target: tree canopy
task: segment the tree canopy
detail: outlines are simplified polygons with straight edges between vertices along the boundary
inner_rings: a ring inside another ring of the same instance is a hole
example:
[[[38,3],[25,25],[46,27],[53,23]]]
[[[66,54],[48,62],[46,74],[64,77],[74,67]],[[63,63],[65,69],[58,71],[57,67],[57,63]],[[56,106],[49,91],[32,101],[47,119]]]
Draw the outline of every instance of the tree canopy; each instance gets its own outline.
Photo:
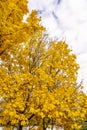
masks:
[[[46,33],[45,29],[40,23],[41,18],[38,18],[36,11],[32,11],[26,21],[26,23],[23,22],[23,18],[24,14],[28,13],[27,4],[27,0],[1,0],[0,3],[1,8],[0,13],[0,43],[0,59],[1,57],[0,69],[0,124],[9,127],[13,127],[11,128],[17,127],[18,130],[22,130],[23,126],[32,126],[36,125],[40,129],[46,130],[49,125],[56,125],[64,127],[65,130],[71,130],[75,129],[80,130],[81,128],[81,124],[82,120],[87,121],[87,95],[82,92],[81,89],[82,85],[77,85],[77,77],[79,66],[76,62],[76,55],[69,49],[68,44],[64,41],[51,41]]]

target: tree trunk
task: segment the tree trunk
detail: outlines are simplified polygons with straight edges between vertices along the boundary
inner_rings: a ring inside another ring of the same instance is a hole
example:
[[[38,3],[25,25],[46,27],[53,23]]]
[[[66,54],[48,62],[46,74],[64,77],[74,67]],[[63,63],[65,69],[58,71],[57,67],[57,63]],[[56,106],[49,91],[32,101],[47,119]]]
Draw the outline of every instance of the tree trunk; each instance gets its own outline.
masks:
[[[20,123],[17,130],[22,130],[23,127]]]
[[[52,118],[52,123],[51,130],[55,129],[54,128],[54,120]]]
[[[45,118],[43,118],[43,130],[46,130]]]

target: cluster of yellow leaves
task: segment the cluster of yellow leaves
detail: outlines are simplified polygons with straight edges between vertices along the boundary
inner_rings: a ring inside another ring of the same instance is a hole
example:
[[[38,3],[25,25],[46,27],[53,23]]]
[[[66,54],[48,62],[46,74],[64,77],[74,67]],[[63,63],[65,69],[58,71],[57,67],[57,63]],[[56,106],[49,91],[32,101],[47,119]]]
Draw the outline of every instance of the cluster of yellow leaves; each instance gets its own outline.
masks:
[[[71,51],[68,47],[68,44],[62,41],[58,42],[56,41],[52,41],[48,40],[48,36],[45,33],[45,28],[40,25],[40,19],[36,16],[36,11],[32,11],[27,20],[24,24],[22,20],[24,14],[28,12],[27,7],[27,0],[5,0],[0,2],[0,6],[1,8],[0,13],[0,17],[2,17],[0,24],[1,31],[0,38],[1,38],[0,45],[0,55],[1,59],[0,68],[0,99],[1,97],[0,104],[0,124],[14,126],[22,125],[21,126],[29,125],[33,125],[35,124],[41,127],[44,121],[46,126],[51,125],[53,120],[55,125],[60,124],[64,127],[65,130],[71,130],[75,128],[79,130],[81,127],[80,120],[87,120],[87,96],[82,92],[78,90],[80,89],[77,83],[77,73],[79,66],[76,62],[76,57]],[[3,16],[2,11],[4,14]],[[8,3],[8,8],[7,6]]]

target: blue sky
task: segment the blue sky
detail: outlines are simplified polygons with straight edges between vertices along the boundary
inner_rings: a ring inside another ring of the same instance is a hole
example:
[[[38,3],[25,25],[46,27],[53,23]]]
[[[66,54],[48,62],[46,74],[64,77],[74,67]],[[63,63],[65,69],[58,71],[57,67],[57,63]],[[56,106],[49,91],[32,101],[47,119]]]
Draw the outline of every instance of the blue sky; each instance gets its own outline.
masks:
[[[79,63],[80,67],[78,75],[78,81],[79,83],[82,79],[83,81],[84,87],[85,85],[84,91],[87,92],[87,56],[87,0],[29,0],[29,6],[30,12],[33,8],[34,9],[38,10],[38,15],[42,17],[42,24],[47,27],[47,32],[48,32],[51,38],[57,38],[60,40],[65,40],[69,45],[69,46],[77,56],[77,62]]]

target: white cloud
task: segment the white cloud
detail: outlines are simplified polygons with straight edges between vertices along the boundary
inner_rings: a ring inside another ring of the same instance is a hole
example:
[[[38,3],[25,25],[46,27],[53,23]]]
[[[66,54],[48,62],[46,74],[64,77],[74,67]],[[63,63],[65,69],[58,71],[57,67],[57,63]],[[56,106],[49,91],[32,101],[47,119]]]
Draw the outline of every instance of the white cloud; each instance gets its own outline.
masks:
[[[30,11],[32,9],[40,10],[41,11],[39,15],[42,16],[42,20],[44,27],[45,25],[51,37],[57,37],[60,39],[65,39],[69,44],[69,45],[77,55],[77,61],[80,65],[79,76],[78,80],[80,81],[83,79],[84,79],[83,82],[85,86],[85,91],[87,91],[87,62],[86,58],[87,56],[87,25],[87,0],[60,0],[60,4],[56,4],[58,3],[58,0],[47,0],[49,1],[41,0],[29,0]]]

